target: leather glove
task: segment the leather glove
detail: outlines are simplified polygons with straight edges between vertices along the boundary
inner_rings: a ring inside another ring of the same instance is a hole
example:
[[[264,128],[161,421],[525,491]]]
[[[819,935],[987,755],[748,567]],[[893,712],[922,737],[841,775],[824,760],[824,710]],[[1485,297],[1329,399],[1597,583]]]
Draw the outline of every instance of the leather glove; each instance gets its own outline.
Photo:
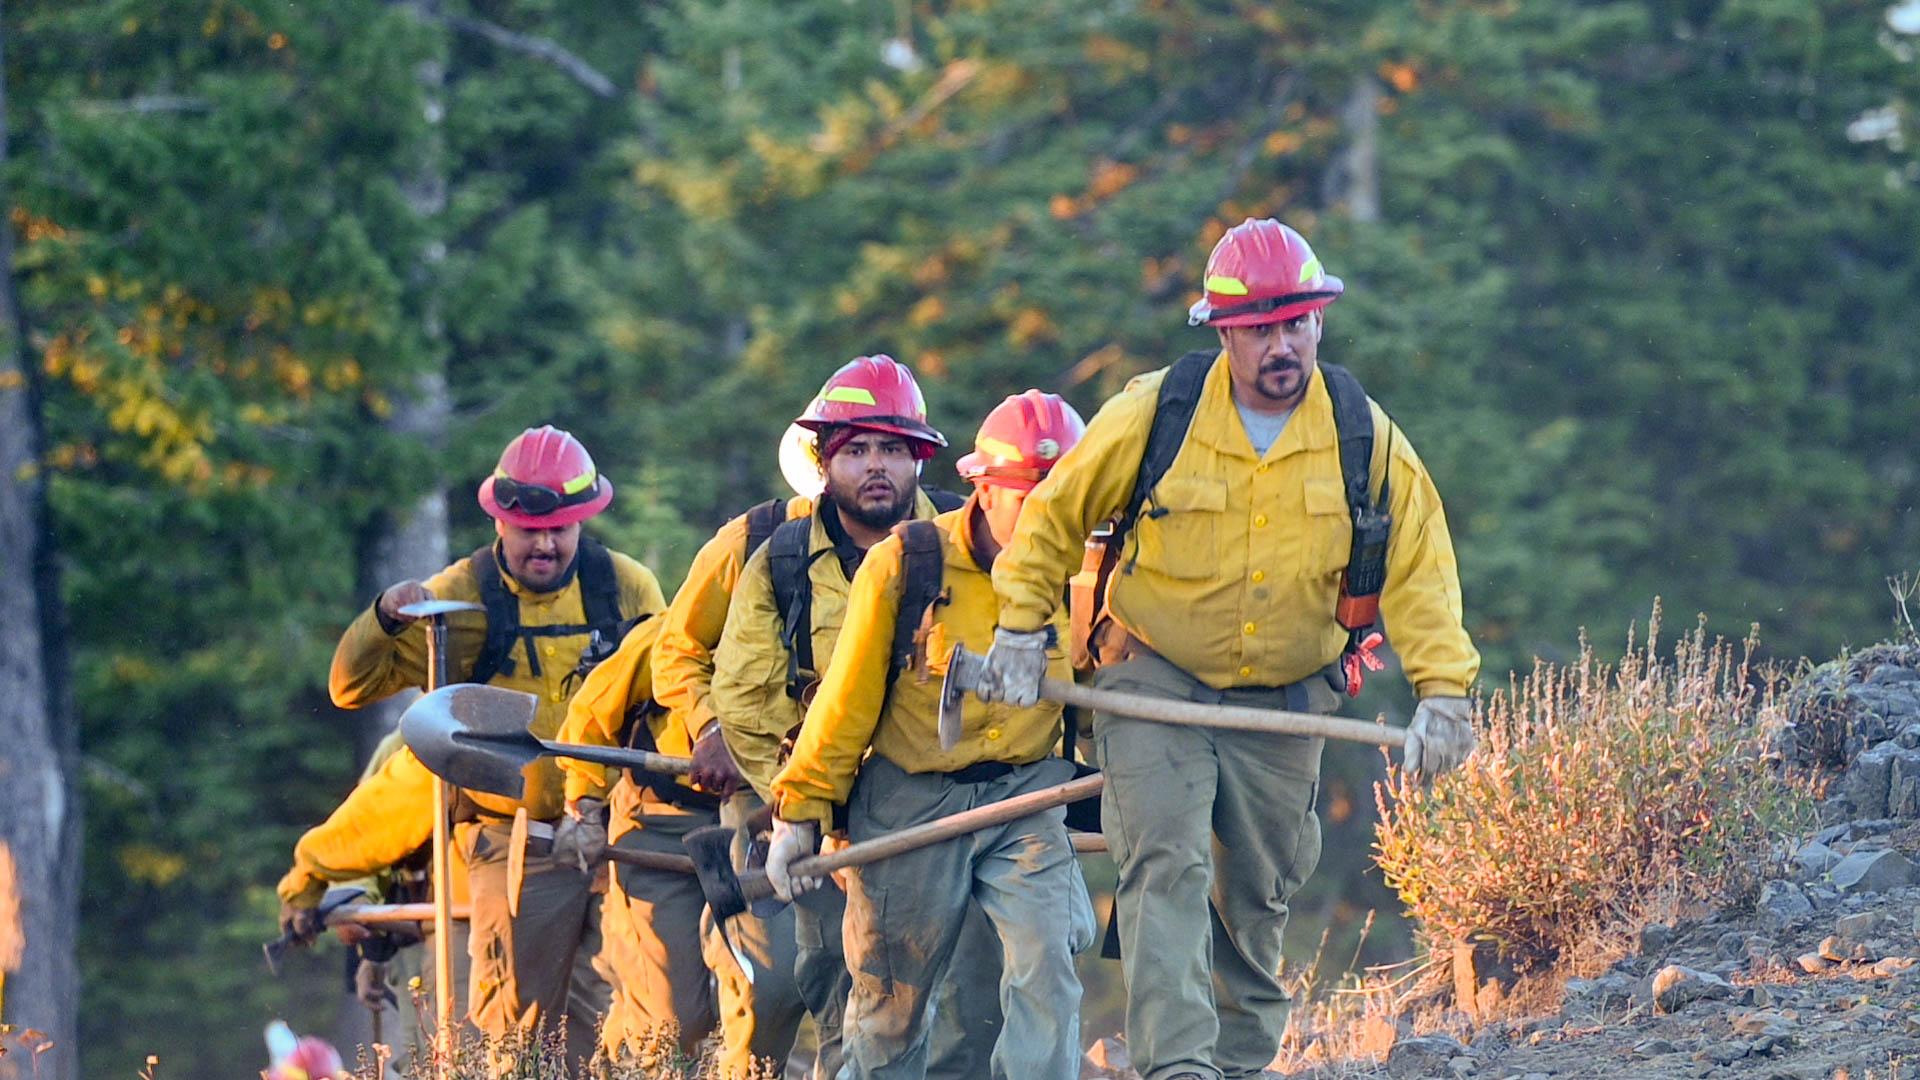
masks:
[[[982,702],[1005,702],[1016,707],[1030,707],[1038,701],[1041,683],[1047,671],[1047,648],[1049,636],[1047,630],[1023,631],[996,628],[993,643],[986,656],[974,692]]]
[[[766,860],[766,872],[770,883],[781,900],[791,902],[796,896],[821,886],[821,879],[814,877],[794,877],[789,874],[789,866],[796,860],[814,854],[818,844],[818,827],[812,822],[789,822],[776,817],[772,825],[772,836]]]
[[[598,798],[581,798],[569,804],[565,815],[556,823],[551,846],[551,856],[557,862],[575,864],[583,873],[592,871],[604,858],[608,845],[607,804]]]
[[[280,908],[279,925],[281,931],[293,944],[304,947],[311,945],[326,928],[322,917],[316,908],[309,906],[296,906],[283,901]]]
[[[355,972],[355,995],[368,1010],[376,1012],[391,1008],[397,1008],[398,1002],[396,994],[387,982],[385,963],[362,958]]]
[[[1464,697],[1438,696],[1420,700],[1403,747],[1403,767],[1423,778],[1431,778],[1453,770],[1463,763],[1475,748],[1477,740],[1470,721],[1472,710],[1471,700]]]
[[[721,733],[720,724],[711,722],[692,747],[689,779],[703,790],[725,800],[743,786],[744,779],[732,757]]]

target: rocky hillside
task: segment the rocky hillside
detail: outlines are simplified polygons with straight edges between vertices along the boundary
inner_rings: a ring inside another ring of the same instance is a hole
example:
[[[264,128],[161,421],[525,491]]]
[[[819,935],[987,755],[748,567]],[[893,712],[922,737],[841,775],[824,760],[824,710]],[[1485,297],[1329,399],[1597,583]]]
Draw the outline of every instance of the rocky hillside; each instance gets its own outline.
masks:
[[[1634,953],[1595,978],[1567,980],[1553,1010],[1476,1024],[1457,1010],[1411,1019],[1364,1021],[1379,1030],[1353,1040],[1364,1054],[1328,1065],[1268,1074],[1310,1078],[1428,1077],[1527,1080],[1566,1077],[1920,1078],[1920,646],[1878,646],[1813,671],[1785,697],[1793,721],[1780,748],[1785,764],[1822,770],[1827,796],[1820,806],[1823,826],[1811,836],[1782,838],[1779,863],[1753,902],[1639,931]],[[1089,1052],[1084,1078],[1132,1078],[1123,1041],[1108,1038]]]

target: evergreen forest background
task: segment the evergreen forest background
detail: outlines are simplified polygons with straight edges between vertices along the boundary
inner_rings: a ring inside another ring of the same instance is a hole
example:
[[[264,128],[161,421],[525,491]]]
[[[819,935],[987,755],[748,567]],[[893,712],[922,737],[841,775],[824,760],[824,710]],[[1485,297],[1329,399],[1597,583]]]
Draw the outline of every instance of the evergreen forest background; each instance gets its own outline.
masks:
[[[1825,656],[1886,628],[1885,575],[1920,565],[1920,4],[1864,0],[373,0],[11,0],[4,8],[7,202],[27,366],[42,415],[50,531],[64,579],[85,835],[79,930],[83,1075],[130,1076],[152,1052],[173,1076],[250,1076],[270,1016],[324,1032],[338,1005],[337,949],[270,981],[258,962],[293,841],[348,790],[373,731],[327,705],[324,673],[339,631],[380,585],[381,552],[426,513],[434,566],[491,535],[471,493],[509,436],[547,421],[578,433],[619,492],[596,534],[654,566],[670,589],[713,526],[780,490],[774,440],[826,375],[853,355],[886,351],[918,371],[935,421],[961,449],[990,405],[1029,385],[1065,393],[1087,415],[1127,380],[1211,339],[1183,322],[1210,244],[1242,217],[1275,215],[1301,229],[1349,292],[1331,311],[1321,356],[1350,366],[1411,436],[1444,494],[1487,681],[1575,651],[1581,627],[1612,649],[1653,601],[1736,637],[1754,622],[1773,657]],[[1330,925],[1329,962],[1394,960],[1412,948],[1368,862],[1375,756],[1329,751],[1327,858],[1296,912],[1291,952],[1307,963]],[[1407,690],[1390,671],[1358,711],[1408,711]],[[928,466],[950,488],[954,452]]]

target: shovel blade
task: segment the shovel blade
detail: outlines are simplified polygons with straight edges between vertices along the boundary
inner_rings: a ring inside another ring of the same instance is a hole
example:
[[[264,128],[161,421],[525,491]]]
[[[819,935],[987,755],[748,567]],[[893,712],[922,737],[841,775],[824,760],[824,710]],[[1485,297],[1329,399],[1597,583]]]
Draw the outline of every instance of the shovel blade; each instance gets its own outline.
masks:
[[[956,644],[949,655],[946,675],[943,680],[938,715],[938,737],[941,750],[950,750],[960,741],[964,728],[964,698],[977,684],[984,658],[965,649],[964,645]]]
[[[401,715],[400,728],[404,742],[428,770],[455,786],[517,799],[524,798],[524,767],[543,754],[540,745],[526,730],[537,710],[537,699],[531,694],[478,684],[455,684],[421,696]]]
[[[399,614],[415,619],[446,615],[456,612],[484,612],[485,606],[471,602],[437,599],[431,599],[405,605],[398,609]]]

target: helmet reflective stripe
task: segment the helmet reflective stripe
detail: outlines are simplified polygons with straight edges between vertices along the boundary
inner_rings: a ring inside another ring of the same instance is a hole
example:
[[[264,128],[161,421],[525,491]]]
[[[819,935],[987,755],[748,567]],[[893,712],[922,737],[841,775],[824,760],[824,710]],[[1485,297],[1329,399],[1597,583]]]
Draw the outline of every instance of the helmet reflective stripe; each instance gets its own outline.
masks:
[[[842,385],[828,389],[822,396],[822,400],[836,402],[866,405],[876,405],[877,403],[871,391],[862,387]]]
[[[1316,255],[1304,262],[1299,272],[1297,284],[1305,284],[1318,278],[1322,272],[1321,262]]]
[[[1024,456],[1019,448],[1003,441],[989,436],[982,436],[976,440],[976,447],[981,451],[1012,462],[1024,461]]]
[[[1205,289],[1218,294],[1242,296],[1247,295],[1249,291],[1247,285],[1237,278],[1227,276],[1215,275],[1206,277],[1204,284]]]
[[[591,469],[564,483],[562,490],[565,495],[574,495],[593,486],[597,476],[597,471]]]

